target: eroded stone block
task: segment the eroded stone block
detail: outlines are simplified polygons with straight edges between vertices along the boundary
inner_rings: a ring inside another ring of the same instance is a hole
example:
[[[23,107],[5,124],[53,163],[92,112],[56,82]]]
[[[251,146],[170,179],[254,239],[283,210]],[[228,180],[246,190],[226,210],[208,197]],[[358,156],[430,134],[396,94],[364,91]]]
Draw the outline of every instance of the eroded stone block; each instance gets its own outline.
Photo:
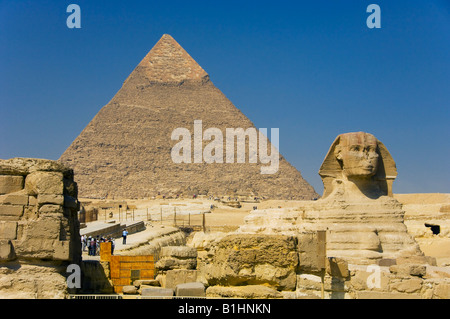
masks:
[[[0,239],[7,239],[11,240],[16,239],[17,235],[17,222],[13,221],[0,221]]]
[[[0,220],[13,221],[18,221],[23,214],[24,208],[24,206],[20,205],[0,205]]]
[[[0,194],[6,194],[19,191],[23,189],[24,185],[24,177],[22,176],[8,175],[0,175]]]
[[[166,272],[165,281],[165,286],[163,287],[173,289],[179,284],[190,282],[195,282],[197,279],[197,270],[170,270]]]
[[[205,287],[203,283],[197,282],[189,282],[191,283],[178,284],[175,289],[175,295],[177,296],[204,297],[205,295]]]
[[[38,171],[30,174],[26,176],[25,183],[25,188],[29,195],[50,194],[63,195],[64,190],[63,175],[61,172],[46,172]]]
[[[50,204],[57,205],[63,205],[64,203],[64,197],[63,195],[53,194],[39,194],[37,197],[37,201],[38,205]]]
[[[149,287],[141,290],[141,296],[146,297],[160,297],[173,296],[174,293],[172,289],[157,287]]]
[[[15,259],[15,255],[12,243],[10,240],[4,239],[0,239],[0,261],[9,261]]]

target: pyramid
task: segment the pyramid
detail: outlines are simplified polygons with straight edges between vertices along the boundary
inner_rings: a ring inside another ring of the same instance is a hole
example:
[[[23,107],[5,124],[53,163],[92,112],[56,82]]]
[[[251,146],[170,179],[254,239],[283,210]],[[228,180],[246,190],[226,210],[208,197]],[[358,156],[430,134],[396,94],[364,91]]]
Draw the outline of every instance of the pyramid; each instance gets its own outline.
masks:
[[[204,162],[175,163],[170,154],[177,141],[171,139],[172,132],[177,128],[185,128],[194,133],[194,121],[201,120],[203,132],[209,128],[218,128],[225,134],[227,128],[255,128],[252,122],[233,105],[220,90],[216,88],[205,71],[171,36],[166,33],[136,67],[110,102],[102,108],[62,155],[59,160],[73,169],[79,189],[79,197],[92,198],[149,198],[160,195],[171,196],[190,196],[194,194],[214,196],[229,196],[233,195],[254,196],[275,199],[312,199],[319,196],[312,187],[302,178],[301,174],[280,155],[278,171],[273,174],[261,174],[261,163],[236,163],[208,163]],[[203,141],[203,145],[207,145],[210,141]]]

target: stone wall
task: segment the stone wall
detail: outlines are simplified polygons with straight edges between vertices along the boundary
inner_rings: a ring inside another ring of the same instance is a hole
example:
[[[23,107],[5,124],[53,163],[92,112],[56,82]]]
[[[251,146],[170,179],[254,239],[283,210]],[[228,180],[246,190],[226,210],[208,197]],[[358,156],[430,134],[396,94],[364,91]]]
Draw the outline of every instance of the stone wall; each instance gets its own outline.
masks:
[[[0,296],[8,298],[12,297],[31,298],[60,298],[66,295],[65,275],[66,265],[73,263],[79,264],[81,260],[81,246],[77,213],[79,206],[77,198],[77,187],[72,170],[57,162],[43,159],[33,159],[15,158],[8,160],[0,160],[0,271],[2,275],[0,283]]]
[[[208,235],[199,233],[190,244],[198,249],[197,269],[198,273],[197,281],[203,282],[207,288],[206,295],[210,297],[311,299],[321,298],[323,289],[323,298],[330,299],[450,299],[450,267],[437,267],[432,258],[421,256],[400,257],[395,259],[382,259],[371,265],[361,265],[349,263],[346,259],[327,256],[324,269],[319,263],[318,238],[314,233],[301,233],[295,236],[234,233],[223,236],[212,233]],[[210,238],[206,241],[205,236]]]

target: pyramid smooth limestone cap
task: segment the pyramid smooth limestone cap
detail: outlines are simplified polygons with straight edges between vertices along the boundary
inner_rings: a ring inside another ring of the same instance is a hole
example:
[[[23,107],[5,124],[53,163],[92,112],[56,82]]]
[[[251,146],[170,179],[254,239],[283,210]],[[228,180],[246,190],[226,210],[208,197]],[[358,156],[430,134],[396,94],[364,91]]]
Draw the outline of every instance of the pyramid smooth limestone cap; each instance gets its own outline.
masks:
[[[180,45],[173,37],[165,33],[139,64],[136,69],[142,69],[145,73],[145,77],[152,82],[181,82],[187,80],[198,80],[200,81],[209,76],[205,71]]]

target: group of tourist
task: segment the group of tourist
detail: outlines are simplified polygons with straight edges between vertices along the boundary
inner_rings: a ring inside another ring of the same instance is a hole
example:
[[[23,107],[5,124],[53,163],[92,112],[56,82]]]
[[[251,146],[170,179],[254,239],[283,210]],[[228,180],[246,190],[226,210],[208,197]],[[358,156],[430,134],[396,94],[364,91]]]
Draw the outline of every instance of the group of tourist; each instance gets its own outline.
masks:
[[[111,242],[111,255],[113,255],[114,251],[115,243],[114,239],[111,237],[106,238],[98,236],[95,237],[83,235],[81,237],[82,248],[83,252],[86,251],[86,247],[88,250],[88,255],[93,256],[101,255],[100,254],[100,244],[103,242]]]

